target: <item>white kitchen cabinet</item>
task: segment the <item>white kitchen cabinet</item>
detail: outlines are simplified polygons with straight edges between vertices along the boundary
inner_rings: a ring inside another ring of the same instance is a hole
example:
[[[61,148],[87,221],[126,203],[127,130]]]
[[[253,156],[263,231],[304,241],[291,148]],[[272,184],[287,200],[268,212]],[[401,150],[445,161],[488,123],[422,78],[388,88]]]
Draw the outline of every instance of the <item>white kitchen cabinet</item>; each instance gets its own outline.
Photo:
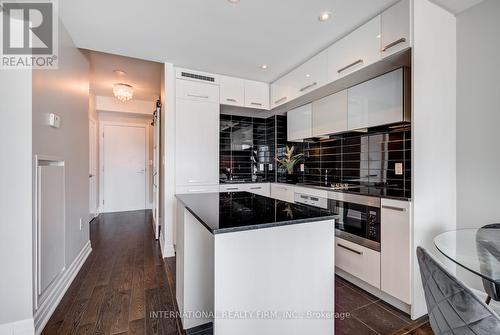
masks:
[[[244,82],[245,100],[245,104],[244,102],[245,107],[252,108],[268,110],[269,108],[270,96],[269,98],[270,90],[269,84],[262,82],[246,80]]]
[[[218,185],[219,174],[219,100],[217,96],[216,102],[199,101],[199,98],[188,99],[176,98],[176,157],[175,161],[176,181],[176,186],[199,186]],[[190,82],[191,85],[195,84],[201,86],[214,86],[209,84]],[[199,92],[204,91],[202,87],[197,89]],[[177,80],[178,84],[184,80]]]
[[[364,281],[372,286],[380,289],[380,259],[381,261],[380,253],[376,251],[337,237],[335,237],[335,266],[344,271]]]
[[[314,101],[312,104],[312,136],[318,136],[327,135],[346,131],[348,126],[347,115],[347,90],[344,90],[328,96],[319,100]]]
[[[215,85],[198,82],[188,80],[176,79],[176,97],[178,98],[191,100],[195,101],[199,101],[215,103],[219,104],[219,86]]]
[[[220,104],[224,105],[241,106],[245,106],[245,81],[242,79],[226,76],[219,76],[220,82]]]
[[[271,108],[274,108],[294,99],[296,96],[296,92],[293,91],[293,79],[291,75],[287,74],[271,84]]]
[[[380,46],[382,58],[386,57],[411,46],[411,34],[410,29],[411,25],[410,16],[410,0],[401,0],[381,14],[381,31]]]
[[[283,201],[294,203],[295,191],[295,189],[293,185],[286,184],[282,183],[272,183],[271,186],[271,198],[272,198]]]
[[[272,99],[271,103],[273,108],[292,100],[328,83],[328,76],[327,72],[328,64],[328,55],[327,51],[323,51],[306,62],[293,70],[275,82],[271,84]]]
[[[381,199],[381,290],[394,297],[408,304],[411,304],[411,261],[412,255],[411,238],[410,201],[401,201],[389,199]]]
[[[312,104],[306,104],[306,105],[296,108],[287,112],[287,141],[301,141],[304,139],[312,137]]]
[[[328,55],[328,81],[332,82],[347,74],[351,73],[380,60],[380,16],[377,16],[348,35],[337,42],[327,49]]]
[[[220,192],[248,192],[260,195],[270,197],[270,183],[243,183],[241,184],[221,184],[219,188]]]
[[[348,89],[348,129],[353,130],[408,121],[410,117],[409,113],[409,109],[405,107],[405,100],[404,93],[405,89],[404,82],[404,69],[401,68],[360,84]]]

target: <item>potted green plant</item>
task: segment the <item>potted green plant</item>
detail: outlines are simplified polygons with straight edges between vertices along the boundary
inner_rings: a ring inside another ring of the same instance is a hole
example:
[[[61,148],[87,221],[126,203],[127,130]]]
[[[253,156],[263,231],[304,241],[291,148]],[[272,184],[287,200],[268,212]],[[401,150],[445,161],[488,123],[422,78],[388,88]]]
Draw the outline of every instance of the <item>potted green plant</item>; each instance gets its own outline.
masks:
[[[282,159],[276,158],[275,159],[280,165],[282,167],[286,169],[288,174],[289,175],[293,175],[294,171],[294,167],[297,162],[303,157],[303,153],[299,153],[295,155],[294,154],[295,147],[293,145],[290,149],[287,144],[285,155]]]

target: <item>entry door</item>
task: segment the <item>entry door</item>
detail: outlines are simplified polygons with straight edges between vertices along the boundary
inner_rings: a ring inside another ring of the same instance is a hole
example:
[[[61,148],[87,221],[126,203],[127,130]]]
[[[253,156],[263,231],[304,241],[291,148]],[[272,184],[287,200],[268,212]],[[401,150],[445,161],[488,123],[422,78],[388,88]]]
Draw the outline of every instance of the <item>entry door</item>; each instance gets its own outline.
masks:
[[[98,167],[97,166],[97,125],[95,120],[90,119],[89,122],[89,211],[92,217],[96,216],[98,209],[98,198],[97,193],[98,189],[97,176]]]
[[[146,203],[146,126],[136,125],[103,125],[103,207],[105,212],[113,212],[146,209]]]

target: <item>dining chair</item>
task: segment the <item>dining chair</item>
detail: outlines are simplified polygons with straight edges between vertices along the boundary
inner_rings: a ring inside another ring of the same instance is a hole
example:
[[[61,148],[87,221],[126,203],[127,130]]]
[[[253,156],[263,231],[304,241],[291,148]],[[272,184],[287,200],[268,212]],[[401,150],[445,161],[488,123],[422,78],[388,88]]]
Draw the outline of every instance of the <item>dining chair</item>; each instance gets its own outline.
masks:
[[[500,257],[494,253],[496,253],[497,247],[493,245],[491,249],[490,247],[483,242],[481,243],[477,243],[479,249],[481,246],[481,250],[478,250],[478,256],[481,261],[482,271],[488,271],[487,267],[492,263],[494,263],[489,260],[493,257]],[[494,283],[488,280],[483,278],[482,280],[484,289],[487,294],[486,302],[489,306],[491,300],[500,301],[500,285]],[[484,226],[479,229],[475,239],[479,239],[486,240],[482,238],[483,234],[487,236],[488,234],[488,229],[500,229],[500,223],[496,223],[490,224]],[[495,262],[499,262],[499,259],[496,259]]]
[[[485,335],[500,334],[500,317],[491,309],[462,282],[449,272],[423,248],[417,246],[417,255],[425,296],[431,327],[436,335],[470,334],[479,335]]]

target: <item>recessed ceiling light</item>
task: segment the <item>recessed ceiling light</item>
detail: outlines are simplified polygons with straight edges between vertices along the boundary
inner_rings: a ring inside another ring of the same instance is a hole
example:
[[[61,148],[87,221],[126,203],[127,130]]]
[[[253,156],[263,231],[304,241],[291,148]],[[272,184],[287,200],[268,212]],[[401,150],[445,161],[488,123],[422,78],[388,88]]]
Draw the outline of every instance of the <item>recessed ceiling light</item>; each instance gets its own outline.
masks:
[[[267,64],[264,64],[260,65],[260,68],[264,70],[265,70],[269,67],[268,66]]]
[[[118,75],[122,76],[126,76],[126,72],[118,69],[116,70],[113,71],[113,72]]]
[[[328,11],[323,11],[325,12],[321,12],[318,18],[319,21],[323,22],[328,20],[329,19],[330,19],[332,13]]]
[[[309,74],[304,75],[308,78],[310,78],[311,75]]]
[[[233,4],[236,4],[240,2],[240,0],[229,0],[227,1]]]
[[[376,37],[380,39],[381,38],[381,34],[378,34]]]

